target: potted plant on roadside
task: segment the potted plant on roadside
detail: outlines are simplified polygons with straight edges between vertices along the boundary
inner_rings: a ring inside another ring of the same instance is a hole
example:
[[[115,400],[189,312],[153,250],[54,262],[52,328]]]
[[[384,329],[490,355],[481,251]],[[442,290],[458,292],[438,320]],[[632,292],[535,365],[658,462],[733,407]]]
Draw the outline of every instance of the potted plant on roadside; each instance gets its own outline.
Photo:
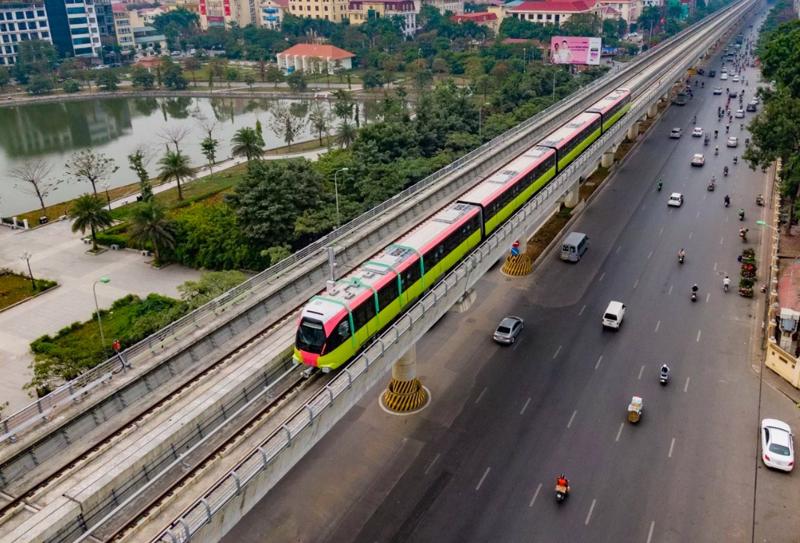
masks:
[[[745,277],[741,277],[739,284],[739,295],[743,297],[753,297],[754,292],[753,291],[754,279]]]

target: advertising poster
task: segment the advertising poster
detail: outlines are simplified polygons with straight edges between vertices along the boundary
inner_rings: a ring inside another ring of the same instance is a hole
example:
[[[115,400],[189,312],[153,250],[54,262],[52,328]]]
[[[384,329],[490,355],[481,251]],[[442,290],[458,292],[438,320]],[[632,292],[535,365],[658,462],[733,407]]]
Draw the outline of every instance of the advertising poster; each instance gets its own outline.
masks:
[[[591,37],[561,36],[555,36],[551,38],[550,56],[552,64],[585,65],[599,65],[602,47],[601,42],[601,38]]]

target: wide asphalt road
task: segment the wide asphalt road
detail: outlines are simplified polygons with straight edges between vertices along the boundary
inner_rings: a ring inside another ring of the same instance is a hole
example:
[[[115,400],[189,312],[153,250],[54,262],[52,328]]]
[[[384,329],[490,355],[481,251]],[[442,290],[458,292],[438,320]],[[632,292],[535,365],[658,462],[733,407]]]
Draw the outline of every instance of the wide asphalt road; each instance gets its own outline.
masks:
[[[531,277],[511,280],[494,270],[477,287],[478,301],[467,313],[447,315],[416,348],[422,381],[432,390],[433,402],[424,412],[406,417],[391,416],[377,407],[378,388],[355,409],[227,536],[226,542],[277,541],[628,542],[750,541],[754,510],[754,481],[758,472],[758,541],[794,541],[800,526],[794,507],[800,500],[796,476],[764,471],[758,460],[758,417],[778,417],[799,428],[800,420],[788,400],[769,387],[763,387],[765,412],[759,414],[758,341],[764,303],[722,291],[722,276],[727,271],[737,285],[737,255],[767,234],[754,224],[765,212],[754,204],[755,193],[764,192],[765,177],[731,161],[743,148],[727,149],[721,136],[719,157],[690,134],[695,113],[701,126],[714,132],[717,105],[725,100],[710,93],[718,79],[700,78],[707,84],[685,108],[672,107],[572,227],[591,236],[591,246],[581,263],[565,264],[553,254]],[[513,347],[496,347],[489,337],[498,320],[507,313],[522,316],[527,326]],[[603,331],[600,320],[608,301],[622,300],[629,309],[619,332]],[[573,493],[560,507],[553,499],[554,477],[563,470],[571,480]],[[644,416],[637,426],[626,422],[626,408],[633,394],[644,397]],[[737,207],[745,208],[751,240],[745,245],[738,238]],[[672,380],[666,388],[658,385],[658,367],[665,361],[672,367]],[[685,194],[682,208],[667,208],[666,199],[673,190]],[[688,162],[694,152],[706,152],[706,167],[693,169]],[[701,289],[698,303],[689,301],[690,286],[696,282]],[[705,187],[712,173],[718,177],[718,190],[709,193]],[[667,139],[673,125],[684,128],[681,140]],[[687,262],[680,266],[675,255],[684,246]],[[655,179],[664,178],[664,191],[655,192]],[[725,193],[732,195],[731,208],[721,205]],[[723,179],[722,165],[730,166],[733,175]],[[731,134],[746,138],[736,122]],[[724,86],[752,89],[727,81]]]

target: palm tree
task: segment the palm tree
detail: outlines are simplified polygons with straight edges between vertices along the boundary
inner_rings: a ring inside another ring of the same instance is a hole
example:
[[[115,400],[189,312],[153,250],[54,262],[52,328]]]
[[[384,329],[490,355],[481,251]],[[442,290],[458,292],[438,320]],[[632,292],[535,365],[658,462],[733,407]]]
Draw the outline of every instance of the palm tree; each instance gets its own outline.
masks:
[[[178,200],[183,200],[181,180],[192,176],[193,172],[189,164],[189,157],[183,154],[179,151],[167,151],[165,155],[160,159],[158,163],[160,167],[159,174],[161,180],[165,182],[175,180],[177,184],[178,194]]]
[[[338,140],[342,147],[345,148],[349,147],[354,141],[356,139],[357,133],[356,129],[348,121],[344,120],[340,123],[338,135]]]
[[[128,234],[130,239],[139,244],[143,245],[149,242],[152,246],[156,262],[161,263],[160,252],[162,248],[174,248],[175,240],[171,221],[167,217],[163,208],[157,201],[151,201],[136,208],[131,218],[131,224]]]
[[[111,214],[104,204],[98,197],[88,194],[84,194],[75,200],[70,207],[69,216],[74,221],[71,228],[73,232],[80,230],[82,234],[88,229],[90,228],[93,246],[92,251],[97,251],[96,233],[98,229],[106,228],[112,225],[113,221]]]
[[[233,145],[232,152],[233,156],[245,156],[248,162],[263,155],[264,140],[255,129],[249,127],[245,127],[238,130],[232,138]]]

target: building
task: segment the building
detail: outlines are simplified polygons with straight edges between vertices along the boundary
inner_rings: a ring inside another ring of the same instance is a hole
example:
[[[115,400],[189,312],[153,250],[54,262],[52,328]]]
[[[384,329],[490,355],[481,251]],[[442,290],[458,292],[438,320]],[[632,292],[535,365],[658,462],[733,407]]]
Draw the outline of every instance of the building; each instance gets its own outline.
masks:
[[[661,7],[665,4],[663,0],[643,0],[643,7],[649,7],[647,6],[656,7]]]
[[[261,4],[260,19],[260,26],[273,30],[279,30],[281,26],[284,14],[288,12],[289,6],[289,0],[262,0]]]
[[[461,15],[452,15],[451,20],[458,23],[468,22],[469,21],[481,26],[489,28],[496,33],[499,29],[501,22],[501,17],[498,17],[497,13],[486,11],[482,12],[475,12],[465,13]]]
[[[257,0],[199,0],[199,5],[200,25],[202,29],[207,29],[211,27],[229,27],[234,23],[241,27],[258,23],[260,18],[260,13],[257,13],[256,4]]]
[[[133,30],[130,21],[129,13],[124,4],[116,2],[112,4],[112,10],[115,32],[118,45],[124,50],[135,49],[135,44]]]
[[[642,0],[598,0],[597,4],[599,7],[599,14],[602,19],[624,19],[629,25],[637,22],[642,12],[643,6]]]
[[[535,0],[533,1],[525,1],[514,7],[512,7],[507,10],[510,16],[520,19],[543,24],[552,24],[559,25],[568,21],[572,15],[585,13],[599,15],[599,7],[595,4],[594,0]]]
[[[12,65],[16,63],[17,46],[19,42],[30,40],[40,40],[51,42],[51,37],[46,8],[43,1],[37,2],[6,2],[0,3],[0,46],[0,65]]]
[[[289,13],[295,16],[318,19],[323,19],[338,23],[342,22],[347,17],[348,7],[348,0],[289,0]]]
[[[111,0],[95,0],[95,8],[97,19],[97,23],[102,46],[110,46],[116,43],[116,37],[112,4]]]
[[[288,74],[298,70],[307,73],[324,72],[326,63],[328,73],[333,73],[343,70],[348,70],[352,68],[352,60],[355,56],[354,54],[331,45],[298,44],[276,55],[278,66]]]
[[[403,32],[405,36],[411,36],[417,31],[417,18],[420,8],[419,4],[414,0],[351,0],[348,5],[348,9],[347,16],[351,25],[358,25],[362,24],[366,21],[374,18],[399,17],[402,21]]]
[[[130,9],[129,17],[130,19],[130,25],[135,28],[147,26],[152,26],[156,17],[163,14],[167,13],[168,10],[159,7],[154,8],[150,8]]]
[[[423,4],[433,6],[443,14],[449,12],[456,15],[464,14],[464,0],[422,0]]]
[[[60,54],[64,56],[87,57],[99,57],[101,53],[100,31],[97,22],[97,15],[95,11],[94,0],[45,0],[46,9],[49,23],[52,42]]]
[[[132,28],[134,43],[137,50],[150,51],[154,51],[158,50],[166,52],[168,51],[168,47],[166,37],[153,27],[146,26],[144,27]]]

